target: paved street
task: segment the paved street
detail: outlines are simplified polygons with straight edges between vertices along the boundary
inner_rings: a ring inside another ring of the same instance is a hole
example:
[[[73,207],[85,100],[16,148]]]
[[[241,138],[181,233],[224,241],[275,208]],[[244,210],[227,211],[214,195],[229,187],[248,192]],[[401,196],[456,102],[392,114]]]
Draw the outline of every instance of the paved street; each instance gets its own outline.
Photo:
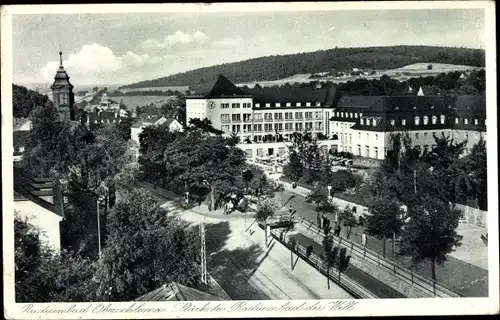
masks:
[[[487,265],[487,248],[481,241],[479,237],[481,232],[475,228],[459,227],[460,232],[464,237],[462,246],[456,249],[457,251],[447,256],[447,261],[442,265],[436,265],[436,271],[437,279],[439,283],[465,296],[487,296],[488,292],[488,273],[485,268]],[[304,197],[290,191],[283,191],[283,202],[287,207],[291,205],[294,210],[297,210],[296,216],[304,217],[314,223],[317,222],[315,208],[315,204],[306,203]],[[415,266],[415,271],[424,276],[431,278],[431,267],[428,261],[425,261]],[[380,254],[383,252],[383,241],[369,237],[367,244],[368,248]],[[349,239],[354,241],[361,242],[362,227],[358,227],[353,228]],[[413,265],[411,261],[408,257],[397,256],[396,260],[409,268]],[[386,257],[393,258],[392,241],[386,241]],[[278,203],[282,204],[281,193],[276,193],[275,198]],[[347,228],[342,226],[341,234],[346,237]],[[399,249],[396,245],[396,253]]]
[[[264,231],[254,224],[250,226],[252,219],[247,219],[249,230],[245,231],[245,219],[243,215],[223,216],[218,212],[208,212],[206,206],[199,206],[189,210],[176,209],[176,203],[163,195],[158,194],[160,190],[150,190],[156,193],[155,197],[162,205],[180,218],[194,225],[204,222],[206,227],[207,266],[210,273],[234,300],[271,299],[353,299],[350,295],[342,289],[331,282],[328,290],[326,278],[310,265],[299,259],[292,272],[290,265],[291,261],[290,251],[278,242],[272,241],[266,247],[264,235]],[[148,185],[143,185],[149,189]]]

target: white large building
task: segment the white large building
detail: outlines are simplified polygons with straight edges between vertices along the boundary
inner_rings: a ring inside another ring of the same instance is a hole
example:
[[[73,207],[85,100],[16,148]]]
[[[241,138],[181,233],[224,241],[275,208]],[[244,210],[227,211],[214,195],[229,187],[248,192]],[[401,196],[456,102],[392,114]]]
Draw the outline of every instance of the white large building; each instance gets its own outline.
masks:
[[[236,133],[240,138],[241,144],[239,145],[247,154],[247,158],[254,159],[260,157],[283,155],[287,152],[291,136],[295,132],[311,132],[315,135],[321,134],[327,136],[330,131],[329,120],[335,93],[335,88],[293,88],[289,87],[243,90],[237,87],[223,76],[219,75],[216,81],[201,90],[202,95],[187,97],[186,102],[186,114],[187,120],[195,118],[203,119],[207,118],[211,121],[214,128],[222,130],[226,134]],[[337,145],[337,141],[325,139],[319,142],[323,148],[328,150]]]
[[[486,105],[484,96],[470,96],[466,95],[448,96],[441,95],[427,96],[343,96],[332,111],[330,135],[339,137],[339,151],[351,152],[354,156],[383,160],[390,149],[390,138],[392,133],[403,132],[408,133],[414,146],[418,146],[422,151],[431,150],[435,143],[434,137],[443,135],[451,138],[456,142],[461,142],[467,140],[466,153],[481,139],[486,139]]]

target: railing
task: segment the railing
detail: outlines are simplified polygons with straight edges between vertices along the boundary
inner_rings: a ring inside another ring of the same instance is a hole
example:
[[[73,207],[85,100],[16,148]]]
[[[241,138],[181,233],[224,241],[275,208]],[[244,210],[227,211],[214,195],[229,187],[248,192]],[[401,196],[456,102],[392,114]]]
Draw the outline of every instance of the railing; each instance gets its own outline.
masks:
[[[289,119],[285,118],[285,121],[292,121],[293,123],[294,119],[292,118],[287,118]]]
[[[354,297],[360,299],[378,299],[378,297],[354,281],[334,267],[327,268],[326,264],[320,257],[313,253],[307,254],[307,249],[297,242],[294,247],[281,238],[276,229],[271,229],[271,236],[309,264],[326,276],[331,280],[349,293]]]
[[[461,297],[461,295],[439,284],[433,280],[416,273],[401,265],[393,261],[388,260],[372,250],[365,247],[360,244],[341,237],[333,236],[336,242],[338,242],[340,246],[347,248],[351,253],[359,258],[370,261],[377,266],[388,270],[392,272],[401,279],[410,284],[415,285],[427,292],[432,294],[436,297]],[[308,225],[308,229],[322,237],[324,232],[318,228],[314,222],[310,222],[307,218],[302,218],[297,221],[303,224]]]

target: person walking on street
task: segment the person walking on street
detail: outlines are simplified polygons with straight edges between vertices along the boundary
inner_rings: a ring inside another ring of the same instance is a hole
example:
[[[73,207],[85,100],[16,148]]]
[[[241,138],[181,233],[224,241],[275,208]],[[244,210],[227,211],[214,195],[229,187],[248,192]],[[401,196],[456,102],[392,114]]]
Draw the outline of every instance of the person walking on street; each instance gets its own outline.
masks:
[[[341,228],[340,223],[337,222],[335,228],[335,234],[336,236],[340,236],[340,234]]]
[[[362,244],[365,248],[366,247],[367,241],[367,237],[364,231],[363,230],[362,237]]]

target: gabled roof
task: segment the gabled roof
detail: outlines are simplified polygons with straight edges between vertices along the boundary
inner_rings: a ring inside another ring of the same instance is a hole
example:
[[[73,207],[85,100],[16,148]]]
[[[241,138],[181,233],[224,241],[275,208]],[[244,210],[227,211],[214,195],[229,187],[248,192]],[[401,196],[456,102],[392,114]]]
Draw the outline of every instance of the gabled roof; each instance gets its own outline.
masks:
[[[202,96],[205,98],[225,96],[244,95],[243,91],[235,85],[229,80],[221,74],[218,74],[216,79],[208,83],[201,85],[194,89],[197,94]]]
[[[148,293],[134,300],[136,301],[223,301],[224,299],[220,297],[201,291],[197,289],[174,282],[164,285],[159,288]]]
[[[424,86],[426,85],[422,86],[421,86],[419,91],[421,90],[424,96],[441,94],[444,92],[438,87],[433,85],[429,86]]]

